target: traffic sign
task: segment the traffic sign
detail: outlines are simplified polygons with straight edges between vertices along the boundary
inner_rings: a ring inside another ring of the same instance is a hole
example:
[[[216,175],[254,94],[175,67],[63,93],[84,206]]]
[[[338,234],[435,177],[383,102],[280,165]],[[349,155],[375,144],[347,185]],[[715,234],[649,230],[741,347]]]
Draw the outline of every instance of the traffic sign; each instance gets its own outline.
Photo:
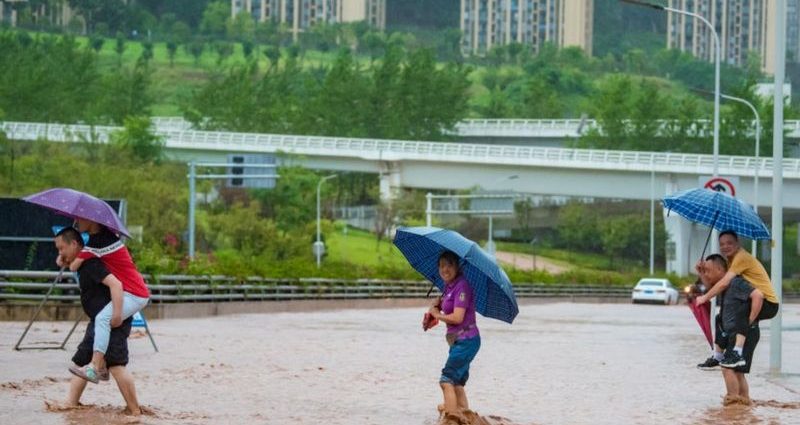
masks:
[[[734,198],[736,194],[736,186],[738,185],[739,181],[738,177],[723,177],[703,176],[699,176],[699,183],[702,187],[728,194]]]

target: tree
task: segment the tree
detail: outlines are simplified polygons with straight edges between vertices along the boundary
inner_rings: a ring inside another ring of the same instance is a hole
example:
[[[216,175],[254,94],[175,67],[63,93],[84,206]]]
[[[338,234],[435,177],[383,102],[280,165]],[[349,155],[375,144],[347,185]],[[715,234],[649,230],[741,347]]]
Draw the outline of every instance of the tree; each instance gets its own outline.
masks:
[[[558,233],[560,240],[565,246],[571,250],[595,251],[601,244],[599,230],[599,220],[595,211],[588,208],[583,204],[575,202],[571,202],[559,210],[558,219]]]
[[[145,62],[149,62],[153,57],[153,43],[149,41],[144,41],[142,44],[143,50],[141,56],[141,57]]]
[[[331,136],[352,137],[366,137],[365,123],[368,119],[368,88],[364,76],[359,72],[358,67],[348,49],[342,49],[339,54],[333,66],[327,74],[318,93],[305,109],[304,117],[309,118],[304,124],[305,128],[297,131]]]
[[[209,239],[217,249],[235,249],[244,255],[258,255],[270,250],[278,239],[278,230],[273,221],[267,219],[262,216],[262,210],[258,201],[252,201],[246,206],[240,203],[236,203],[227,211],[214,214],[209,217]]]
[[[614,259],[622,256],[631,239],[632,231],[629,218],[626,217],[605,218],[601,223],[601,237],[603,250],[609,257],[609,267],[613,267]]]
[[[558,93],[544,80],[537,78],[530,78],[525,85],[522,103],[519,113],[516,115],[526,118],[559,118],[563,117],[564,111],[564,107]]]
[[[241,43],[242,47],[242,51],[245,58],[248,59],[251,57],[254,49],[254,45],[252,41],[246,40]]]
[[[92,36],[91,36],[89,41],[90,41],[91,48],[97,53],[99,53],[102,48],[105,41],[104,37],[94,35]]]
[[[525,197],[524,199],[514,203],[514,215],[517,219],[518,225],[522,228],[523,237],[529,239],[533,237],[533,229],[532,227],[534,215],[534,206],[530,197]]]
[[[450,63],[440,68],[436,65],[434,56],[431,50],[423,49],[411,53],[401,74],[400,83],[402,95],[399,100],[398,112],[406,130],[406,137],[416,140],[439,140],[443,138],[443,132],[454,127],[457,122],[465,117],[467,109],[468,91],[470,83],[467,77],[471,70],[459,64]]]
[[[224,37],[226,30],[226,24],[230,15],[230,4],[223,1],[211,1],[207,6],[203,13],[200,25],[200,31],[205,34],[215,37]]]
[[[189,42],[192,35],[192,31],[188,24],[182,21],[177,21],[172,24],[170,31],[173,40],[177,43],[181,44],[185,44]]]
[[[204,48],[205,48],[204,43],[200,40],[197,39],[189,43],[188,48],[189,52],[194,58],[195,65],[199,64],[200,57],[202,56]]]
[[[151,132],[152,123],[148,117],[136,116],[127,116],[124,121],[124,129],[116,133],[112,134],[112,144],[115,144],[129,151],[137,158],[145,162],[158,162],[161,158],[163,154],[164,143],[162,137],[156,135]]]
[[[380,244],[381,240],[389,236],[390,231],[395,222],[395,212],[392,203],[389,201],[381,201],[377,206],[374,229],[376,238],[376,251]]]
[[[116,37],[115,51],[118,56],[118,65],[121,66],[122,62],[122,54],[124,53],[126,40],[124,34],[120,32],[117,32]]]
[[[12,191],[14,187],[14,168],[16,156],[15,144],[12,140],[8,139],[6,133],[0,129],[0,154],[4,157],[8,156],[8,163],[2,167],[7,171],[10,184]],[[2,109],[0,109],[0,122],[1,124],[4,116]]]
[[[175,41],[169,40],[171,41],[167,41],[166,46],[170,62],[170,66],[171,68],[174,64],[174,60],[177,50],[177,44]]]
[[[363,46],[364,51],[368,53],[370,57],[373,61],[381,54],[384,49],[386,45],[385,39],[382,33],[374,31],[368,31],[363,37],[360,43],[359,42],[359,47]]]
[[[264,55],[268,60],[270,68],[278,65],[279,60],[281,55],[280,49],[276,46],[265,46],[263,50]]]
[[[301,228],[314,220],[316,212],[316,188],[319,178],[314,172],[304,168],[291,166],[281,166],[277,173],[282,177],[277,180],[275,188],[268,191],[264,190],[255,192],[254,196],[260,200],[264,214],[273,217],[278,228],[282,231]],[[336,186],[337,182],[328,182],[321,187],[322,200],[326,199],[328,194]]]
[[[227,37],[232,40],[245,41],[252,41],[255,37],[256,24],[252,16],[246,11],[242,10],[231,19],[226,19],[226,29]]]
[[[150,70],[146,62],[140,58],[133,68],[122,67],[117,72],[105,75],[103,83],[103,96],[96,106],[98,116],[103,116],[118,124],[124,123],[126,116],[144,116],[149,115],[149,108],[153,101],[152,96],[149,91],[150,83]]]
[[[89,32],[93,32],[96,23],[102,22],[107,24],[111,28],[116,30],[121,29],[123,23],[126,10],[126,6],[123,0],[68,0],[69,6],[79,14],[85,18]]]
[[[97,63],[97,55],[91,50],[80,46],[73,36],[55,36],[41,35],[34,39],[24,33],[0,32],[0,108],[5,111],[7,119],[26,121],[53,122],[75,122],[79,120],[92,120],[92,116],[89,112],[97,102],[100,90],[100,75]]]
[[[227,58],[232,55],[233,51],[233,46],[231,43],[223,41],[217,41],[214,45],[216,51],[218,55],[217,64],[219,65]]]

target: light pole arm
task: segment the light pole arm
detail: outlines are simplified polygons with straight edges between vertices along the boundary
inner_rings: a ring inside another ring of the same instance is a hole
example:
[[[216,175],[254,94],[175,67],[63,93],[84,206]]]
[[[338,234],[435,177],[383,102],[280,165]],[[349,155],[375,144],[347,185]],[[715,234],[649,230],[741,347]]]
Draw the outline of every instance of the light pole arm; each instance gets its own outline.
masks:
[[[714,105],[714,124],[713,155],[713,176],[717,178],[719,171],[718,163],[719,149],[720,106],[720,97],[721,93],[720,84],[721,42],[716,30],[709,20],[698,14],[674,8],[649,5],[659,9],[696,18],[703,22],[711,31],[714,37],[715,47],[715,82]],[[625,1],[632,2],[627,0],[622,0]]]
[[[658,5],[636,0],[619,0],[625,3],[671,12],[696,18],[703,22],[711,31],[714,37],[715,45],[715,83],[714,106],[714,119],[713,156],[713,176],[717,178],[719,171],[718,160],[719,152],[720,103],[720,74],[721,52],[721,44],[716,30],[710,22],[702,16],[691,12]]]

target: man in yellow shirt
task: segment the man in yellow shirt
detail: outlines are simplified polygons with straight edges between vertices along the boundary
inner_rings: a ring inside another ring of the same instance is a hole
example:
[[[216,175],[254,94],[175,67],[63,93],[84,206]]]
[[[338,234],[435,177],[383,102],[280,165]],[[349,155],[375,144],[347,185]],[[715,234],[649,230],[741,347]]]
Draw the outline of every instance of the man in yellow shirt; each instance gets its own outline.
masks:
[[[697,306],[705,303],[728,288],[733,278],[741,276],[763,295],[763,301],[759,298],[754,298],[751,303],[747,324],[754,324],[761,320],[771,319],[778,313],[779,303],[768,274],[763,266],[759,261],[740,246],[737,234],[729,230],[720,233],[719,238],[720,252],[727,258],[729,265],[728,270],[722,278],[712,286],[708,292],[695,300]],[[716,345],[714,354],[704,363],[697,366],[706,370],[715,366],[715,362],[722,367],[733,368],[745,365],[746,361],[742,355],[743,347],[747,338],[742,334],[737,332],[734,350],[728,350],[723,354],[721,348]],[[699,262],[697,267],[699,274],[704,265]],[[744,310],[742,314],[748,314]]]

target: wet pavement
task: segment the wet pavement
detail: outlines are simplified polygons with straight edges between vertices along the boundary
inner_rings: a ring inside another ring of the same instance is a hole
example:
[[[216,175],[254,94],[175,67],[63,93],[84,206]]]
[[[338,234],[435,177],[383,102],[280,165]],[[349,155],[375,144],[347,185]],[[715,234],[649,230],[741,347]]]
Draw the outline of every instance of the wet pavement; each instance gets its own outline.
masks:
[[[156,320],[149,322],[161,352],[155,354],[147,337],[130,339],[131,369],[146,414],[136,419],[121,415],[122,399],[113,382],[89,385],[82,402],[91,405],[82,409],[61,411],[45,403],[64,399],[70,377],[66,367],[81,336],[72,336],[67,351],[53,350],[16,352],[12,349],[25,323],[0,322],[0,424],[102,424],[106,423],[193,424],[248,423],[259,424],[369,424],[432,425],[438,422],[437,404],[442,402],[437,379],[447,353],[442,324],[425,334],[421,329],[422,309],[407,309],[347,310]],[[555,303],[522,306],[513,326],[479,317],[483,345],[472,367],[467,392],[474,415],[471,423],[504,424],[800,424],[800,304],[784,307],[784,325],[795,329],[783,333],[783,368],[788,374],[776,378],[768,376],[770,324],[762,323],[762,336],[749,380],[754,406],[721,406],[724,387],[720,372],[699,371],[694,366],[708,356],[708,346],[687,306]],[[37,323],[26,342],[62,340],[70,323]]]

